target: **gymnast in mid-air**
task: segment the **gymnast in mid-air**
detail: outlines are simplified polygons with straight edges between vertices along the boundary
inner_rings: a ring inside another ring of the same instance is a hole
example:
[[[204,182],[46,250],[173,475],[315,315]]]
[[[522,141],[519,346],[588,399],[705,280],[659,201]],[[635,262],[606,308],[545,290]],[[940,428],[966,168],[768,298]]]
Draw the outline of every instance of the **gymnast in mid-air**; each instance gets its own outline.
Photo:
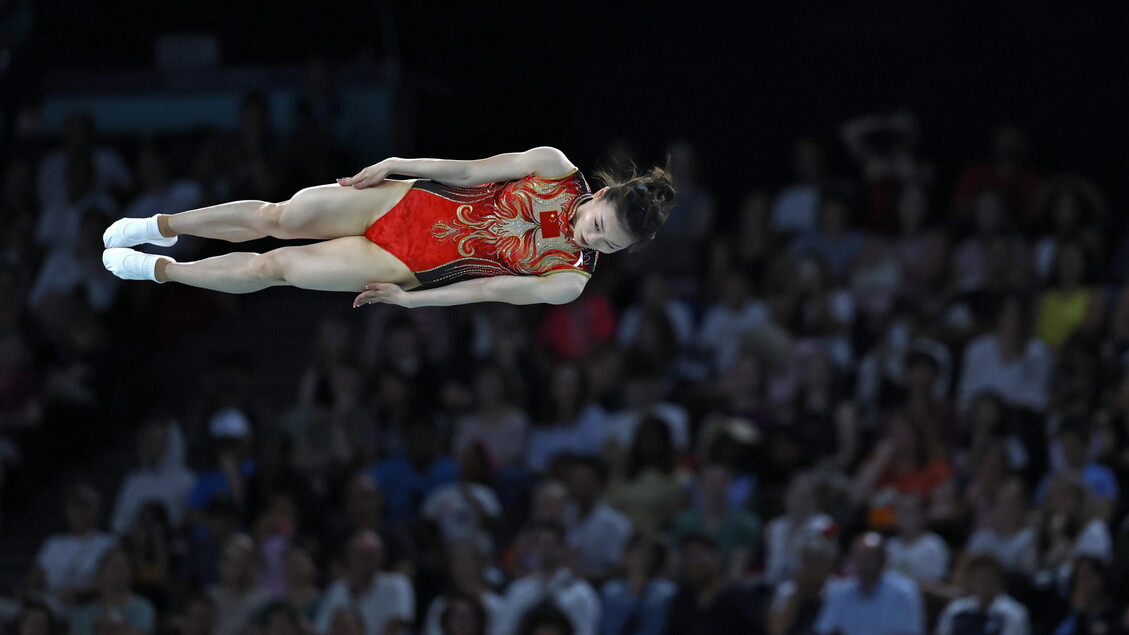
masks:
[[[117,220],[105,231],[103,264],[120,279],[172,282],[230,293],[246,293],[284,284],[311,290],[360,292],[352,306],[381,302],[407,307],[444,306],[489,301],[517,304],[566,303],[578,298],[594,269],[598,254],[615,252],[652,239],[670,212],[675,194],[669,173],[661,167],[620,177],[604,172],[596,176],[605,186],[593,193],[584,177],[560,150],[542,146],[524,152],[502,154],[477,161],[387,158],[335,183],[303,189],[285,202],[236,201],[175,214]],[[237,242],[270,236],[282,239],[321,239],[318,243],[283,247],[260,254],[241,251],[181,264],[168,256],[143,253],[130,248],[143,243],[171,246],[180,234]],[[404,180],[388,179],[392,174],[415,178]]]

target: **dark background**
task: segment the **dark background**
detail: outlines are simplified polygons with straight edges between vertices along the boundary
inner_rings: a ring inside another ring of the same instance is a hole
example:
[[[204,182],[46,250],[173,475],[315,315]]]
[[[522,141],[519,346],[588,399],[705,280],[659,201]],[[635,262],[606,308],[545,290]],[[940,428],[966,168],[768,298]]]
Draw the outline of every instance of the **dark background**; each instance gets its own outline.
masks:
[[[149,3],[120,0],[75,3],[53,0],[37,7],[35,34],[27,55],[32,69],[18,89],[30,89],[49,71],[147,67],[159,33],[218,32],[225,65],[287,65],[322,56],[333,62],[398,59],[406,85],[421,89],[414,105],[416,153],[464,158],[546,144],[561,146],[581,166],[591,166],[611,141],[622,138],[635,142],[646,158],[659,159],[668,141],[685,136],[697,144],[708,181],[726,201],[750,186],[781,184],[789,141],[805,133],[831,140],[840,120],[870,111],[910,107],[920,116],[925,154],[945,164],[986,152],[991,127],[1006,120],[1020,123],[1033,137],[1036,163],[1049,170],[1083,171],[1099,177],[1119,199],[1126,133],[1129,2],[850,2],[822,3],[518,2],[465,3],[424,0],[409,3],[280,1],[269,3],[233,3],[225,0]]]

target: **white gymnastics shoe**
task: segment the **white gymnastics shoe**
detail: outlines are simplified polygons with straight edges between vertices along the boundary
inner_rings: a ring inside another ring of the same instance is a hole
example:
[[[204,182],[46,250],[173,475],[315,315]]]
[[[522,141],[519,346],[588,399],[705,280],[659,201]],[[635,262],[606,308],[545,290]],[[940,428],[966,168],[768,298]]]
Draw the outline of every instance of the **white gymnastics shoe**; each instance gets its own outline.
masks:
[[[178,236],[166,237],[161,234],[158,227],[157,214],[147,218],[121,218],[110,225],[103,235],[104,247],[109,248],[131,247],[139,244],[146,243],[167,247],[176,244]]]
[[[161,283],[156,277],[156,263],[163,258],[175,262],[171,257],[147,254],[127,248],[111,248],[105,250],[102,257],[105,268],[118,277],[125,280],[146,280]]]

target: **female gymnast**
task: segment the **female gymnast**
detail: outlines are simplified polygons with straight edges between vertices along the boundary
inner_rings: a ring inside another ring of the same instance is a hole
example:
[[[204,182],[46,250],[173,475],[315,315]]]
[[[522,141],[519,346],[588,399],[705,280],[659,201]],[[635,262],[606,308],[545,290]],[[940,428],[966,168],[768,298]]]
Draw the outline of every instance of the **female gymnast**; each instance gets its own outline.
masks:
[[[444,306],[486,301],[566,304],[579,296],[594,268],[598,253],[612,253],[653,238],[673,205],[674,190],[668,172],[661,168],[619,179],[607,173],[596,175],[607,185],[593,193],[577,168],[557,148],[539,147],[524,152],[503,154],[477,161],[387,158],[338,183],[303,189],[285,202],[239,201],[169,215],[117,220],[104,233],[104,266],[122,279],[173,282],[230,293],[246,293],[284,284],[314,290],[361,292],[352,306],[381,302],[407,307]],[[182,264],[167,256],[142,253],[129,248],[145,242],[169,247],[181,234],[238,242],[270,236],[283,239],[323,239],[317,243],[279,248],[265,253],[233,253]],[[387,179],[392,174],[419,178],[408,180]]]

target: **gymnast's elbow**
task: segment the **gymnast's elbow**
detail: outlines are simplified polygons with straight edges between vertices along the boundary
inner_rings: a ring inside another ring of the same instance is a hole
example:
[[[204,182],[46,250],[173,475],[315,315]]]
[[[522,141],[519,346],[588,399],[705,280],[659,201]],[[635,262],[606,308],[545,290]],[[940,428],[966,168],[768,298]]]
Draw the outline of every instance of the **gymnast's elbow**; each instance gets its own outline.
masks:
[[[541,295],[543,302],[556,305],[561,305],[569,303],[579,298],[588,280],[586,276],[576,273],[564,272],[543,277],[542,291]]]

